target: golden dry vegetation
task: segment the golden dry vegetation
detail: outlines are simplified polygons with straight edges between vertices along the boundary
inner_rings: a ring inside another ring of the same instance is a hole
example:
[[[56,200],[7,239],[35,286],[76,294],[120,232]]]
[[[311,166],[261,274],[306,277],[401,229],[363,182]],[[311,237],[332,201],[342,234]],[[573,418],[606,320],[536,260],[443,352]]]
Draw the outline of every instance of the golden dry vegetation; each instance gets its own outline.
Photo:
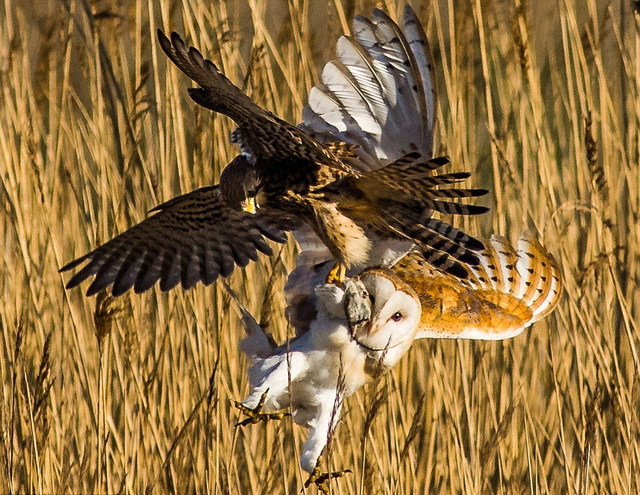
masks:
[[[243,332],[234,308],[219,285],[163,294],[158,289],[139,296],[85,298],[80,290],[65,291],[59,266],[143,218],[147,209],[177,194],[216,181],[221,168],[236,152],[229,142],[230,121],[195,106],[184,93],[189,81],[164,58],[155,39],[156,27],[180,31],[266,107],[295,122],[323,62],[333,56],[334,43],[356,13],[370,13],[373,1],[159,0],[4,0],[0,6],[0,224],[3,246],[0,268],[0,493],[300,493],[306,478],[296,461],[305,432],[288,420],[234,430],[238,414],[231,401],[247,394],[246,360],[237,349]],[[636,494],[640,492],[640,337],[639,248],[640,19],[631,0],[572,0],[528,2],[524,0],[432,1],[429,5],[415,2],[432,44],[439,90],[438,151],[451,155],[454,170],[474,170],[474,185],[492,188],[493,213],[466,228],[486,236],[495,231],[513,238],[525,227],[535,231],[561,264],[567,289],[556,312],[514,340],[503,342],[420,341],[390,374],[351,397],[331,447],[330,464],[355,472],[331,484],[332,493],[581,494]],[[230,281],[257,315],[267,300],[272,329],[280,339],[291,333],[283,318],[281,290],[296,249],[289,244],[276,256],[235,272]],[[399,6],[391,0],[377,4],[396,15]]]

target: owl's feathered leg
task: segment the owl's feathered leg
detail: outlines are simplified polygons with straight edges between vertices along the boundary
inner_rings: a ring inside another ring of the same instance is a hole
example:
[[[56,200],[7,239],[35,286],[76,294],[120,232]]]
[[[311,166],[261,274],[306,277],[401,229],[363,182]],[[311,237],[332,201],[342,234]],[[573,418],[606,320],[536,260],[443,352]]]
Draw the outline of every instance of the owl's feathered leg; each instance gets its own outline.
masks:
[[[303,447],[300,464],[304,470],[311,473],[304,486],[308,487],[312,484],[316,485],[319,491],[325,494],[329,494],[329,483],[331,479],[338,478],[352,472],[348,469],[336,471],[322,472],[322,453],[326,449],[341,412],[342,398],[340,393],[335,389],[327,389],[317,394],[317,404],[314,418],[309,423],[309,435]]]
[[[304,353],[295,352],[275,354],[264,358],[256,357],[250,373],[253,388],[249,396],[243,402],[235,402],[237,408],[249,417],[240,422],[236,426],[245,426],[249,424],[255,424],[262,421],[280,420],[291,414],[285,411],[290,405],[289,384],[308,371],[308,362]]]

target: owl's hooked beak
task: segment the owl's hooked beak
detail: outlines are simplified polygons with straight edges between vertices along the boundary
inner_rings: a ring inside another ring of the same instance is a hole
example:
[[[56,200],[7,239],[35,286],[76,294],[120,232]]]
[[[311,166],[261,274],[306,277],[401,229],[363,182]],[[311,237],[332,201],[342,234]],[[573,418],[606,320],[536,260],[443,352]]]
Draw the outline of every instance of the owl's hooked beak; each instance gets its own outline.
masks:
[[[372,328],[372,322],[367,320],[368,321],[364,321],[356,323],[351,323],[349,326],[351,337],[359,344],[361,344],[360,339],[366,339],[370,335]]]
[[[255,197],[249,197],[241,202],[241,206],[244,211],[249,213],[252,214],[256,214],[259,207],[259,206],[256,201]]]

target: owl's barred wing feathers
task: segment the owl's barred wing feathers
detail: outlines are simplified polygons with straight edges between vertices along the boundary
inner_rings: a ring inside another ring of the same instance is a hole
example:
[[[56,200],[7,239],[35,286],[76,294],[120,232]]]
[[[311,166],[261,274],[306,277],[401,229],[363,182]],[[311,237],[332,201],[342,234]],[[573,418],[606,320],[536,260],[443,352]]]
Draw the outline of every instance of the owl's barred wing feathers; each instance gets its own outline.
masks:
[[[558,266],[555,260],[529,232],[524,232],[518,239],[515,249],[503,236],[492,235],[490,242],[486,243],[487,250],[480,255],[480,265],[472,267],[468,283],[478,289],[482,289],[509,294],[521,301],[531,310],[530,324],[551,313],[562,291],[562,283]]]
[[[283,243],[287,240],[284,231],[294,227],[290,221],[261,210],[255,215],[230,208],[221,197],[218,186],[202,188],[175,198],[155,208],[155,214],[87,254],[64,266],[61,271],[69,270],[87,262],[68,282],[67,288],[73,288],[95,274],[95,278],[87,291],[87,296],[93,295],[112,284],[112,294],[117,297],[133,287],[137,294],[146,291],[159,281],[161,290],[166,291],[181,283],[185,289],[193,288],[199,280],[206,285],[213,283],[218,277],[230,275],[236,265],[243,267],[250,261],[257,259],[257,253],[273,254],[265,239]]]
[[[411,7],[406,6],[401,29],[385,12],[375,9],[371,20],[358,15],[353,22],[354,38],[342,36],[337,43],[337,60],[328,63],[322,72],[321,83],[311,89],[308,103],[303,112],[303,129],[322,142],[338,139],[358,146],[357,153],[361,159],[359,165],[361,170],[371,170],[397,159],[414,150],[429,158],[432,154],[435,119],[435,88],[427,40],[420,23]]]
[[[422,314],[419,333],[416,338],[465,338],[489,340],[498,340],[512,337],[551,312],[558,302],[562,291],[562,284],[558,266],[553,257],[529,233],[523,233],[514,248],[504,237],[496,236],[485,242],[486,249],[476,254],[480,262],[474,266],[466,266],[469,277],[463,281],[444,273],[440,273],[426,265],[422,257],[412,253],[393,266],[393,272],[416,291],[421,302]]]

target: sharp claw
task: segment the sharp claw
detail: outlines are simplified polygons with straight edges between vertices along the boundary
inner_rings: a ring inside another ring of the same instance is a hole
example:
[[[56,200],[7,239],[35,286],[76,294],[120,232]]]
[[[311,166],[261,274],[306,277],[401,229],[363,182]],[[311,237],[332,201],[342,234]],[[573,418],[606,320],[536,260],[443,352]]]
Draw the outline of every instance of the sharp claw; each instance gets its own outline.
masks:
[[[317,463],[313,471],[310,475],[308,480],[305,482],[304,487],[308,488],[311,484],[315,484],[320,492],[326,495],[329,494],[329,480],[342,477],[348,473],[353,473],[350,469],[341,470],[332,472],[322,472],[320,467],[321,461],[319,457]]]
[[[346,276],[346,266],[340,263],[336,263],[329,273],[326,280],[326,284],[333,284],[342,287],[344,283]]]
[[[258,403],[254,408],[250,408],[238,401],[234,401],[235,407],[237,408],[248,417],[241,421],[236,423],[235,427],[243,427],[252,424],[256,424],[260,422],[266,422],[272,420],[281,420],[285,417],[290,416],[289,412],[261,413],[261,411],[266,399],[269,390],[268,389],[262,394]]]

